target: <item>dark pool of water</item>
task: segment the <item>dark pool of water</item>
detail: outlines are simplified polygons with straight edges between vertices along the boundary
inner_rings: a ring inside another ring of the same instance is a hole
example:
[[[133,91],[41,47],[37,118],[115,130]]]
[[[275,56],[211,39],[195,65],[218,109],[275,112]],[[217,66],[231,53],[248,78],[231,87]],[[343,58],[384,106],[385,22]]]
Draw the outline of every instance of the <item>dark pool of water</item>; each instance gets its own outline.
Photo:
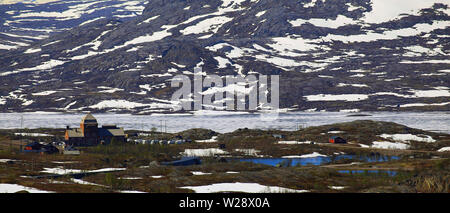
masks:
[[[396,176],[398,172],[397,171],[385,170],[340,170],[337,172],[347,174],[384,174],[390,176]]]
[[[308,165],[322,165],[328,163],[332,163],[339,160],[346,159],[351,159],[360,162],[383,162],[401,159],[397,156],[386,156],[380,155],[368,156],[346,155],[337,155],[339,156],[328,157],[318,156],[320,157],[302,158],[243,158],[235,159],[244,162],[250,162],[258,164],[263,164],[273,166],[292,166],[303,165],[301,166]]]

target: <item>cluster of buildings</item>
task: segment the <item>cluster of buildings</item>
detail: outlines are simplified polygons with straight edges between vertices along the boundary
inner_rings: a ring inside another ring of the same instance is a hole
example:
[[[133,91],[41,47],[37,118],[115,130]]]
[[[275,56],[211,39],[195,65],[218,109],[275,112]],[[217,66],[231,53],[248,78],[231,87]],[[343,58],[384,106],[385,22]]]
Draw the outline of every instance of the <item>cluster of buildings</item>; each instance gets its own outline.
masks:
[[[80,124],[80,128],[71,128],[68,126],[66,127],[65,136],[65,141],[66,145],[77,146],[93,146],[101,144],[109,144],[113,141],[120,142],[126,142],[126,135],[123,128],[120,128],[115,125],[104,125],[100,128],[96,118],[92,114],[88,113],[87,115],[83,117]]]
[[[158,145],[176,144],[181,144],[190,143],[193,141],[189,140],[180,139],[176,140],[152,140],[138,139],[132,140],[134,139],[128,139],[128,142],[138,144],[142,144],[155,145],[160,144]]]
[[[119,142],[126,142],[126,135],[123,128],[120,128],[115,125],[104,125],[100,128],[96,118],[92,114],[88,113],[87,115],[83,117],[80,124],[80,128],[71,128],[67,125],[65,132],[65,142],[56,144],[46,144],[35,142],[33,142],[25,146],[23,150],[24,152],[33,153],[42,153],[51,154],[61,152],[65,154],[80,154],[79,150],[78,150],[73,147],[86,146],[95,146],[101,144],[109,144],[114,141]],[[60,147],[61,151],[56,147]]]
[[[83,117],[80,124],[80,128],[71,128],[67,125],[65,132],[65,141],[63,147],[65,153],[70,154],[78,153],[74,147],[83,146],[95,146],[101,144],[109,144],[112,142],[123,143],[128,142],[138,144],[149,144],[153,145],[158,144],[162,145],[171,144],[183,144],[193,142],[190,140],[185,140],[180,137],[174,140],[155,140],[133,139],[128,139],[123,128],[118,127],[115,125],[104,125],[100,128],[96,118],[91,114],[89,113]],[[26,152],[53,153],[58,152],[57,148],[50,144],[46,145],[35,142],[27,145],[24,150]],[[331,136],[329,139],[329,143],[346,143],[346,140],[338,136]],[[272,137],[280,139],[285,138],[285,136],[280,134],[273,134]]]

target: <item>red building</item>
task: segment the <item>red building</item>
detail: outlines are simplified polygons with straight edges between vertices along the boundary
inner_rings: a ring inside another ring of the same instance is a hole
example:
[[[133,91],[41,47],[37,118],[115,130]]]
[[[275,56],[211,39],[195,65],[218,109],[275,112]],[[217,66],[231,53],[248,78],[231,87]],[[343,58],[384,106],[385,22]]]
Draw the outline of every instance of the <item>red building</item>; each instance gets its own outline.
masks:
[[[337,143],[344,144],[348,142],[344,139],[338,136],[333,136],[329,138],[329,141],[330,143],[339,144]]]

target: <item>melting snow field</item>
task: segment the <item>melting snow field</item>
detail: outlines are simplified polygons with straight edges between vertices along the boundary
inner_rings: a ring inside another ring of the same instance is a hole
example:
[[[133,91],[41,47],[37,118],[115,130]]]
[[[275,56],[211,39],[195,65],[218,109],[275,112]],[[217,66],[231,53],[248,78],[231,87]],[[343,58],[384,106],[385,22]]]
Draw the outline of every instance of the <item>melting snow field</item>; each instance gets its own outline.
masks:
[[[72,169],[54,168],[44,168],[44,170],[40,172],[45,173],[55,174],[64,175],[68,174],[85,173],[97,173],[106,172],[119,171],[123,171],[127,169],[123,168],[108,168],[93,170],[86,170]]]
[[[46,191],[45,191],[33,188],[23,186],[15,184],[0,184],[0,193],[13,193],[24,190],[28,191],[30,193],[50,193],[52,192]]]
[[[320,94],[318,95],[314,95],[304,96],[306,97],[308,101],[360,101],[368,99],[368,95],[360,94],[344,94],[338,95],[324,94]]]
[[[193,115],[188,113],[180,114],[168,114],[138,115],[106,113],[93,115],[98,119],[100,124],[115,124],[126,129],[145,130],[151,129],[153,127],[160,128],[162,119],[166,121],[168,132],[178,132],[193,128],[204,128],[213,130],[222,133],[231,132],[240,128],[261,129],[277,129],[291,131],[296,130],[299,123],[306,127],[313,126],[317,126],[359,120],[369,120],[393,122],[405,125],[414,128],[450,133],[450,114],[446,112],[365,112],[363,114],[372,115],[367,117],[349,116],[355,114],[344,112],[296,112],[280,113],[277,119],[272,121],[262,120],[261,114],[244,112],[236,113],[225,111],[220,112],[210,111],[200,111]],[[65,128],[65,126],[78,126],[84,114],[70,114],[56,113],[37,112],[33,113],[0,113],[0,129],[10,129],[21,128],[21,119],[23,115],[23,128],[35,129],[36,128]],[[419,140],[425,140],[432,141],[423,136],[417,136]]]
[[[180,153],[181,155],[185,156],[189,156],[204,157],[213,156],[217,154],[227,154],[229,153],[225,151],[217,148],[212,148],[208,149],[186,149],[184,152]]]
[[[439,148],[438,152],[450,152],[450,147],[444,147],[440,149]]]
[[[292,145],[305,144],[310,144],[314,142],[311,141],[306,141],[302,142],[296,141],[278,141],[278,144]]]
[[[218,139],[218,136],[214,136],[210,139],[204,140],[198,140],[195,142],[202,143],[213,143],[218,142],[217,137]]]
[[[202,186],[190,186],[182,187],[180,188],[193,190],[197,193],[207,193],[230,192],[234,192],[255,193],[301,193],[310,192],[307,190],[297,190],[280,187],[274,186],[267,186],[261,185],[257,183],[243,183],[238,182],[234,183],[221,183]]]
[[[410,134],[391,134],[393,135],[387,134],[383,134],[379,136],[386,139],[391,139],[391,140],[404,142],[413,141],[426,142],[431,143],[437,141],[430,136],[423,135],[422,137]]]
[[[373,148],[388,149],[399,149],[404,150],[409,148],[410,146],[410,145],[402,143],[397,143],[381,141],[375,141],[371,147]]]
[[[297,155],[291,156],[284,156],[281,158],[308,158],[323,157],[328,157],[325,155],[323,155],[317,152],[312,152],[314,153],[302,155],[298,156]]]

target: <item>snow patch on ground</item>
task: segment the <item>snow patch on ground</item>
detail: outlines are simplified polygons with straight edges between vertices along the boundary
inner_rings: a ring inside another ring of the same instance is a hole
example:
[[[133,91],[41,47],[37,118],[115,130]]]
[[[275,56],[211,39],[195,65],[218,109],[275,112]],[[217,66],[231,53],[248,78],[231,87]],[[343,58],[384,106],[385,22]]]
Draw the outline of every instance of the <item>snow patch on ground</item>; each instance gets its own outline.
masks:
[[[402,143],[394,142],[378,141],[374,141],[372,146],[371,146],[372,148],[389,149],[398,149],[402,150],[409,149],[410,147],[410,145]]]
[[[450,152],[450,147],[444,147],[442,148],[436,151],[441,152]]]
[[[210,175],[213,173],[206,173],[199,171],[191,171],[192,174],[196,176],[203,175]]]
[[[238,182],[234,183],[220,183],[202,186],[192,186],[180,187],[186,189],[190,189],[198,193],[207,193],[230,192],[234,192],[255,193],[301,193],[310,192],[307,190],[297,190],[280,187],[274,186],[267,186],[261,185],[257,183],[243,183]]]
[[[369,96],[364,94],[342,94],[338,95],[326,94],[320,94],[316,95],[313,95],[303,96],[307,98],[307,101],[361,101],[365,100],[369,98]]]
[[[347,187],[344,186],[329,186],[330,189],[338,190],[342,190]]]
[[[396,141],[402,142],[415,141],[431,143],[436,142],[431,136],[424,135],[420,137],[415,135],[409,134],[383,134],[379,136],[386,139],[390,139]]]
[[[0,193],[14,193],[19,191],[23,191],[24,190],[29,192],[30,193],[51,193],[53,192],[41,190],[29,187],[21,186],[23,185],[13,184],[0,184]]]
[[[196,140],[196,142],[201,143],[213,143],[218,142],[217,137],[218,139],[218,136],[214,136],[210,139],[204,140]]]
[[[23,136],[38,137],[53,137],[53,135],[38,133],[14,133],[14,135],[19,136]]]
[[[302,155],[298,156],[299,155],[291,156],[284,156],[281,158],[308,158],[323,157],[328,157],[325,155],[323,155],[317,152],[312,152],[314,153]]]
[[[213,156],[218,154],[220,155],[227,154],[229,153],[225,151],[217,148],[210,148],[208,149],[185,149],[185,151],[180,153],[183,156],[191,156],[202,157],[206,157]]]
[[[102,101],[99,103],[91,106],[88,108],[97,109],[113,108],[128,109],[133,109],[133,108],[149,106],[148,104],[144,104],[140,103],[132,102],[124,100],[104,100],[106,101]]]
[[[291,145],[306,144],[310,144],[314,142],[310,141],[306,141],[302,142],[296,141],[278,141],[278,144],[284,144]]]
[[[45,173],[46,173],[62,175],[72,174],[81,173],[93,173],[106,172],[119,171],[123,171],[127,169],[125,168],[106,168],[94,170],[87,170],[73,169],[55,168],[44,168],[44,170],[40,172]]]
[[[236,152],[241,152],[248,156],[263,157],[263,155],[259,155],[258,153],[262,151],[254,149],[253,149],[235,149]]]

